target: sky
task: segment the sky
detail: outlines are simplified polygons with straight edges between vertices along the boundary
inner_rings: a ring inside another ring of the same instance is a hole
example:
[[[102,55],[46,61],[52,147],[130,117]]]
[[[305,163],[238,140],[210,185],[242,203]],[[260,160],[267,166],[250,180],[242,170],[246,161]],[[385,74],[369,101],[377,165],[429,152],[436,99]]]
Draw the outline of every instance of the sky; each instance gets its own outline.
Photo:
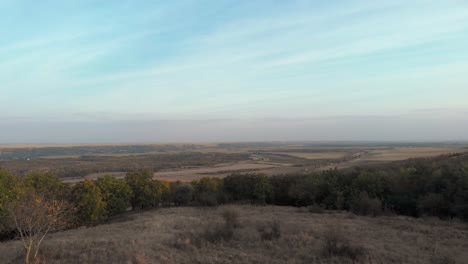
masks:
[[[468,1],[464,0],[324,1],[234,1],[219,0],[139,1],[50,1],[0,0],[0,144],[17,143],[116,143],[224,141],[320,141],[324,140],[429,141],[468,140]]]

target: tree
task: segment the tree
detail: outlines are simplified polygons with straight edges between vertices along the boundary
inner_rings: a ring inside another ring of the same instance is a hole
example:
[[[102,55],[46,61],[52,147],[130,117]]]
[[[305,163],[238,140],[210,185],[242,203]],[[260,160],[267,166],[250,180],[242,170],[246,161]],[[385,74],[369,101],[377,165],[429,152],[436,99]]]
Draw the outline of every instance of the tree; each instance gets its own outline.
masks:
[[[127,173],[125,180],[132,190],[133,194],[130,200],[131,204],[133,210],[137,209],[141,209],[158,206],[158,205],[161,200],[162,194],[163,184],[159,181],[152,180],[152,172],[147,170],[142,170],[138,171],[134,171]]]
[[[194,189],[191,184],[182,184],[177,187],[174,194],[174,201],[176,205],[186,205],[190,202],[192,201]]]
[[[92,225],[97,223],[106,218],[106,205],[101,191],[94,181],[87,179],[87,180],[77,183],[74,187],[72,191],[72,200],[76,207],[77,213],[78,223],[86,225]]]
[[[233,174],[224,178],[224,190],[231,200],[240,201],[245,200],[251,203],[255,203],[264,204],[267,202],[272,202],[273,198],[273,187],[268,177],[264,175],[260,174]]]
[[[1,169],[0,170],[0,214],[6,209],[6,205],[13,201],[18,199],[23,191],[21,185],[20,187],[20,183],[19,178]]]
[[[420,197],[418,200],[418,207],[420,211],[421,214],[426,215],[430,215],[437,216],[441,217],[446,216],[449,214],[450,206],[448,202],[444,199],[443,195],[434,193],[429,193]]]
[[[170,206],[172,202],[173,198],[173,196],[170,182],[162,180],[158,182],[160,182],[161,194],[161,200],[162,204],[166,206]]]
[[[255,175],[251,177],[253,177],[254,187],[252,196],[252,200],[256,203],[261,204],[266,204],[267,201],[271,201],[272,195],[272,187],[267,176],[263,175]]]
[[[96,180],[96,184],[99,188],[103,196],[103,200],[106,204],[106,209],[108,216],[113,216],[126,211],[131,205],[130,200],[133,194],[132,190],[124,179],[117,179],[114,177],[109,175],[105,175],[107,176],[100,177]]]
[[[10,236],[11,232],[11,226],[8,225],[8,217],[7,206],[11,203],[18,200],[24,192],[24,189],[19,178],[1,169],[0,170],[0,235],[2,236],[6,235]]]
[[[192,184],[194,187],[194,192],[195,200],[199,202],[203,205],[212,206],[217,206],[222,197],[223,180],[219,178],[211,177],[204,177],[197,181],[193,181]]]
[[[54,175],[50,173],[45,172],[33,172],[28,175],[25,179],[25,187],[34,189],[36,192],[41,193],[42,196],[52,199],[61,199],[65,197],[69,190],[67,185],[62,182],[59,178]]]
[[[294,181],[289,187],[287,191],[290,198],[294,203],[295,206],[306,206],[317,203],[316,198],[318,191],[317,183],[317,179],[316,175],[307,175],[303,176],[295,177]]]
[[[11,221],[12,227],[16,229],[20,237],[23,246],[25,250],[25,263],[35,262],[37,260],[39,251],[41,244],[46,236],[51,231],[59,230],[68,226],[69,214],[71,211],[71,206],[63,200],[50,199],[42,196],[33,191],[26,193],[20,200],[8,204],[8,215]]]

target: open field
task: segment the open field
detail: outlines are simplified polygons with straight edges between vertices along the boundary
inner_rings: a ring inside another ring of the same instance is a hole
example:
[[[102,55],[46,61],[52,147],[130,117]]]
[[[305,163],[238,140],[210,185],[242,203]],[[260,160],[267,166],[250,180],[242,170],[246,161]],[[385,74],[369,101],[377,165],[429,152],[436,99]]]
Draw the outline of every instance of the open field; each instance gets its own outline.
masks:
[[[205,143],[201,144],[182,143],[178,144],[121,145],[69,146],[56,146],[40,147],[34,146],[0,147],[0,167],[18,174],[26,174],[34,170],[50,171],[70,182],[75,182],[85,178],[94,179],[99,176],[109,174],[122,178],[128,170],[144,168],[155,171],[155,178],[170,180],[188,181],[206,176],[223,177],[231,173],[252,172],[264,173],[268,175],[279,174],[305,173],[337,167],[342,168],[370,164],[377,164],[413,158],[435,156],[443,154],[462,152],[468,151],[466,145],[460,144],[404,144],[390,145],[386,144],[340,145],[331,145],[300,143]]]
[[[245,161],[232,164],[220,164],[210,167],[193,168],[176,170],[159,171],[154,173],[154,177],[155,179],[171,181],[189,181],[199,179],[199,178],[208,176],[223,177],[232,173],[247,172],[257,172],[264,169],[277,168],[284,165],[283,164],[263,163],[256,163]],[[87,175],[83,178],[96,180],[99,176],[110,175],[119,178],[123,178],[126,173],[124,172],[103,172],[99,173],[95,173]],[[68,178],[64,180],[67,182],[76,182],[82,180],[82,176],[77,178]]]
[[[372,150],[367,157],[362,158],[369,161],[391,161],[402,160],[410,158],[416,158],[423,157],[434,156],[452,153],[459,151],[460,150],[456,148],[444,147],[395,147],[397,148],[384,149]]]
[[[83,228],[52,234],[45,242],[42,252],[42,260],[46,263],[243,263],[353,263],[348,255],[336,256],[324,255],[324,245],[330,239],[330,231],[344,241],[349,241],[349,246],[360,250],[354,263],[465,263],[468,258],[468,226],[462,223],[432,219],[420,219],[392,216],[372,218],[368,217],[360,217],[347,213],[331,212],[323,214],[312,214],[301,208],[246,205],[242,206],[221,206],[217,208],[165,208],[139,213],[127,214],[115,219],[111,223],[89,228]],[[231,240],[212,243],[203,240],[200,232],[222,222],[221,213],[227,209],[238,211],[240,227],[235,229]],[[0,253],[3,263],[21,263],[19,240],[0,243]],[[258,227],[275,220],[280,224],[280,238],[269,241],[261,239]],[[202,242],[194,242],[200,238]]]
[[[347,154],[344,152],[334,152],[330,151],[332,152],[311,153],[293,152],[275,152],[278,154],[287,155],[300,158],[307,159],[337,159],[342,158]]]

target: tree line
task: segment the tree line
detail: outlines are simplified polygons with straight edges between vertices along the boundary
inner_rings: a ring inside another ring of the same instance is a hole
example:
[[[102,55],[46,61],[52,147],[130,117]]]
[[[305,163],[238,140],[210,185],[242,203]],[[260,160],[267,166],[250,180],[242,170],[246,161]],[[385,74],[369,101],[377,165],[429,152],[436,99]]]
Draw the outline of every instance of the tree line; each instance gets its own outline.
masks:
[[[457,217],[468,221],[468,154],[454,154],[434,158],[416,159],[384,166],[358,167],[341,170],[334,169],[303,175],[286,175],[268,176],[260,174],[233,174],[224,178],[206,177],[190,182],[170,182],[153,179],[151,170],[136,170],[127,173],[125,178],[119,179],[109,176],[104,176],[94,180],[88,179],[73,185],[64,183],[53,174],[40,172],[32,173],[24,177],[14,175],[4,170],[0,170],[0,230],[2,237],[15,236],[27,236],[34,234],[34,230],[25,230],[23,226],[35,228],[33,224],[41,223],[38,228],[40,233],[85,225],[95,225],[109,218],[129,210],[141,210],[165,206],[213,206],[230,203],[266,204],[296,206],[308,206],[312,209],[345,210],[364,215],[376,215],[387,212],[418,217],[425,215],[447,218]]]

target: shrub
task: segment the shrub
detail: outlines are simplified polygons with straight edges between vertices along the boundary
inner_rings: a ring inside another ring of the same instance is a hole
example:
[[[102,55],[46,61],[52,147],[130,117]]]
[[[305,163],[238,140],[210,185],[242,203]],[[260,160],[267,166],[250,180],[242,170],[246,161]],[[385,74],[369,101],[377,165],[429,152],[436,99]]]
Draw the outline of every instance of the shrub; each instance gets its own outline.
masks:
[[[232,209],[227,209],[223,211],[222,216],[225,222],[225,225],[228,225],[234,227],[232,228],[236,228],[240,226],[239,219],[239,214],[236,210]]]
[[[341,229],[336,225],[332,225],[327,227],[323,235],[323,240],[322,255],[329,258],[332,257],[337,257],[348,258],[354,261],[358,261],[364,257],[366,253],[366,249],[361,246],[356,245],[352,245],[348,238],[344,235]]]
[[[214,225],[209,225],[205,227],[205,228],[202,232],[201,237],[205,240],[211,243],[215,243],[224,240],[224,241],[228,241],[232,239],[234,234],[234,227],[230,225],[224,224],[216,224]]]
[[[269,222],[258,224],[257,229],[260,234],[261,239],[264,240],[270,240],[268,241],[279,239],[281,236],[281,226],[279,221],[278,220],[269,221]]]
[[[377,198],[370,198],[367,193],[368,192],[361,192],[358,196],[353,199],[351,206],[351,211],[356,214],[361,215],[369,215],[374,216],[374,217],[382,214],[382,202]]]
[[[215,243],[223,240],[228,241],[232,239],[234,235],[234,231],[239,225],[238,216],[239,216],[238,212],[232,209],[228,209],[224,211],[221,216],[225,222],[221,224],[217,223],[209,223],[201,233],[196,237],[192,238],[198,246],[201,244],[200,240],[207,241],[211,243]]]
[[[313,204],[307,207],[307,208],[310,213],[321,214],[323,214],[325,211],[322,207],[316,204]]]
[[[198,245],[199,245],[199,241],[196,240],[192,232],[181,232],[175,234],[173,243],[172,244],[175,248],[183,250],[189,249],[193,244]]]

